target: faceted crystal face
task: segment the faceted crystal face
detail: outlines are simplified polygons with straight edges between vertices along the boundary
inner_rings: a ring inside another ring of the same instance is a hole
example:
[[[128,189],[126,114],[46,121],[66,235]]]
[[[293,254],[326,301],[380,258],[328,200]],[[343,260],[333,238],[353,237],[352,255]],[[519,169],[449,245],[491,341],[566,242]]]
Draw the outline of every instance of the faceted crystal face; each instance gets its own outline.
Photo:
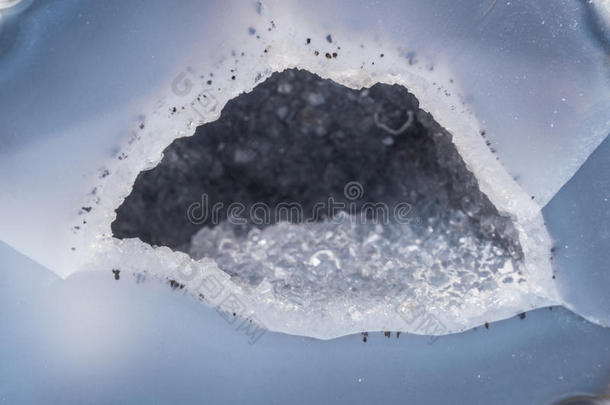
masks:
[[[244,290],[263,289],[277,302],[293,308],[320,313],[330,304],[343,303],[345,311],[362,312],[386,299],[399,306],[406,299],[425,306],[459,310],[465,296],[494,294],[502,285],[526,283],[522,270],[522,250],[513,221],[498,211],[478,187],[477,181],[456,150],[449,133],[418,107],[418,100],[402,86],[378,84],[368,89],[353,90],[305,71],[290,70],[275,74],[251,92],[229,101],[218,120],[199,127],[194,136],[176,140],[164,151],[164,157],[158,166],[139,175],[131,194],[119,208],[112,230],[117,238],[138,238],[152,245],[162,245],[189,253],[194,259],[211,258]]]

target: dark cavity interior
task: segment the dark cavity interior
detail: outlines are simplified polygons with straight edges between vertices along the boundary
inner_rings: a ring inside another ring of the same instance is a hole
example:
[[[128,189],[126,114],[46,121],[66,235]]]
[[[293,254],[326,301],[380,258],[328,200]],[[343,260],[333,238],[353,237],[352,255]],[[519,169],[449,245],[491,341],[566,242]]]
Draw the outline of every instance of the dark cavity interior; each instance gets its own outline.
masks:
[[[249,93],[243,94],[228,102],[218,120],[198,127],[194,136],[177,139],[165,149],[163,158],[157,167],[139,174],[131,193],[117,210],[117,217],[111,226],[116,238],[138,238],[152,245],[162,245],[188,253],[192,236],[203,227],[214,227],[227,218],[230,205],[237,202],[245,208],[237,215],[247,222],[233,227],[245,232],[254,227],[264,228],[281,219],[295,223],[322,220],[332,214],[327,208],[330,196],[338,203],[352,204],[358,212],[365,203],[383,203],[391,207],[401,202],[410,203],[413,226],[432,227],[441,222],[453,221],[457,212],[478,238],[492,240],[515,260],[521,257],[521,250],[516,232],[510,219],[501,215],[479,189],[476,179],[469,171],[452,143],[450,134],[434,121],[431,115],[418,108],[418,100],[402,86],[377,84],[367,89],[353,90],[302,70],[288,70],[273,75]],[[265,204],[273,214],[280,203],[296,203],[302,207],[302,215],[272,216],[263,224],[250,217],[255,204]],[[208,207],[217,206],[217,216],[189,215],[189,207],[201,207],[205,194]],[[346,195],[345,185],[354,181],[361,185],[362,195]],[[321,212],[315,203],[322,203],[325,207]]]

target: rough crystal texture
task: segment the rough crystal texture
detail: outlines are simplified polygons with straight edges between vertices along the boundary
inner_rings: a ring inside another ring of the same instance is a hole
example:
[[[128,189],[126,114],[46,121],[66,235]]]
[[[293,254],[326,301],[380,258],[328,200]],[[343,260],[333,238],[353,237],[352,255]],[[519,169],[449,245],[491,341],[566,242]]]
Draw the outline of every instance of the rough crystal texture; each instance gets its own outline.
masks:
[[[370,89],[352,90],[304,71],[291,70],[276,74],[251,92],[228,102],[219,120],[200,127],[194,137],[176,140],[164,152],[165,157],[155,169],[140,174],[130,195],[119,209],[113,227],[116,237],[138,237],[147,242],[189,252],[193,258],[215,258],[218,266],[243,288],[271,290],[277,302],[320,313],[334,301],[341,300],[354,310],[363,311],[377,298],[415,297],[420,304],[449,309],[461,308],[463,299],[470,294],[492,294],[502,284],[526,282],[521,270],[522,253],[517,232],[509,218],[499,214],[477,185],[451,141],[451,135],[418,107],[418,101],[401,86],[375,85]],[[188,216],[193,205],[201,203],[199,217]],[[229,207],[237,202],[244,210],[236,214]]]
[[[206,227],[195,235],[190,252],[194,258],[212,257],[216,259],[219,268],[231,275],[234,282],[245,287],[255,288],[264,285],[263,290],[271,289],[276,300],[281,303],[321,314],[327,306],[332,306],[338,302],[346,302],[353,311],[365,311],[371,304],[371,300],[415,299],[422,306],[433,305],[449,311],[462,308],[464,297],[475,291],[482,294],[490,294],[499,288],[498,283],[511,283],[525,280],[520,276],[519,268],[504,250],[489,240],[481,240],[466,223],[465,215],[460,211],[451,211],[439,220],[428,221],[433,225],[392,225],[384,226],[360,222],[359,218],[342,213],[331,220],[311,224],[299,225],[282,222],[262,230],[252,229],[245,238],[237,236],[233,226],[228,221],[212,229]]]

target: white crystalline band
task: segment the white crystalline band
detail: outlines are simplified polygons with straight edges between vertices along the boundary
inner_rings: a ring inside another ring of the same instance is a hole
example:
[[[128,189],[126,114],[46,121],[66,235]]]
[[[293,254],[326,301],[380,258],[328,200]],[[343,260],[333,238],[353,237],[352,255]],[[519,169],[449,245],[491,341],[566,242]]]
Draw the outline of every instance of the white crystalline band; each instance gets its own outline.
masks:
[[[550,246],[544,239],[544,227],[521,220],[507,226],[499,215],[478,214],[485,207],[476,194],[461,196],[470,180],[457,160],[460,156],[446,148],[452,145],[448,137],[432,131],[431,151],[419,150],[422,169],[406,165],[404,175],[388,181],[405,182],[414,196],[410,220],[372,223],[360,215],[341,212],[321,222],[291,224],[280,221],[244,234],[242,227],[225,220],[204,226],[193,238],[188,252],[204,267],[194,265],[182,255],[165,248],[139,251],[135,256],[160,254],[181,257],[170,272],[146,261],[146,272],[156,274],[183,285],[196,296],[231,313],[248,317],[273,330],[322,338],[329,338],[366,330],[397,330],[436,335],[460,331],[501,316],[508,316],[540,305],[554,303],[552,279],[547,267],[531,264],[548,262]],[[177,144],[166,150],[166,159],[154,170],[142,174],[140,181],[149,183],[147,192],[137,185],[133,193],[154,195],[158,212],[147,213],[139,197],[130,196],[125,205],[136,204],[120,215],[116,221],[131,221],[142,215],[143,226],[154,229],[157,221],[166,221],[180,232],[186,211],[172,204],[181,199],[180,192],[194,195],[185,177],[193,173],[200,183],[207,174],[216,179],[229,169],[213,163],[215,153],[227,154],[227,163],[264,176],[260,187],[272,187],[274,182],[299,181],[298,164],[293,180],[276,178],[266,171],[288,163],[275,162],[278,140],[266,145],[266,133],[277,131],[274,123],[258,110],[249,111],[243,104],[253,103],[251,108],[258,108],[257,93],[271,105],[273,97],[306,97],[304,102],[292,101],[291,108],[300,108],[296,114],[315,114],[315,108],[325,108],[323,103],[374,102],[366,94],[345,90],[345,101],[333,97],[334,87],[316,79],[304,87],[290,71],[268,80],[237,104],[225,107],[222,128],[253,116],[252,136],[263,131],[256,139],[235,141],[234,136],[244,137],[238,128],[236,134],[198,133],[204,143],[198,146],[193,140],[179,150]],[[303,144],[301,153],[316,155],[322,151],[301,140],[330,136],[323,127],[324,114],[320,111],[311,128],[292,129],[305,132],[290,142]],[[342,189],[349,202],[363,197],[366,190],[353,181]],[[381,135],[389,133],[399,143],[401,134],[393,134],[374,122],[388,118],[376,113],[371,115],[371,122]],[[239,186],[229,183],[220,189],[204,187],[199,191],[214,199],[223,188]],[[369,141],[382,150],[396,148],[381,137]],[[405,121],[420,125],[425,116],[411,112]],[[269,111],[285,121],[288,112],[282,112],[282,100],[274,102],[281,108]],[[174,191],[164,200],[166,193],[161,179],[168,179]],[[432,166],[437,158],[441,160],[438,172],[427,173],[424,168]],[[187,161],[206,159],[204,166],[188,168]],[[447,195],[441,185],[458,181],[450,187],[457,196]],[[235,189],[235,201],[244,202],[248,196]],[[510,244],[504,246],[489,238],[492,234]],[[262,162],[258,160],[256,149],[267,150]],[[345,129],[348,137],[364,137]],[[449,200],[459,199],[458,207],[454,209]],[[138,237],[138,233],[127,233],[121,237]],[[477,132],[473,141],[485,139]],[[135,239],[119,246],[133,246]],[[364,165],[363,170],[380,170]],[[353,153],[374,153],[364,149]],[[212,135],[217,136],[221,144],[216,144]],[[333,181],[312,178],[313,182]],[[193,148],[203,148],[198,156]],[[128,260],[132,269],[137,262]],[[398,97],[390,91],[386,97]],[[355,106],[341,111],[358,110]],[[272,167],[264,169],[267,160]],[[355,141],[354,148],[363,146]]]

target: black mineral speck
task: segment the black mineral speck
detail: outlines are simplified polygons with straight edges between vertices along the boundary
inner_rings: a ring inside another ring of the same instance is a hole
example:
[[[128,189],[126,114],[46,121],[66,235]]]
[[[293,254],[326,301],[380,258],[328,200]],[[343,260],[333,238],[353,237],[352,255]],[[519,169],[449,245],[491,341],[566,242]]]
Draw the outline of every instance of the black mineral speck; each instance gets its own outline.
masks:
[[[182,289],[186,286],[184,284],[180,283],[175,280],[171,279],[172,280],[169,280],[170,287],[175,290],[176,289]]]
[[[332,39],[331,34],[329,34],[326,36],[326,40],[330,43],[332,43]]]
[[[113,272],[114,278],[115,280],[119,280],[120,278],[120,270],[116,269],[112,269],[112,274]]]

